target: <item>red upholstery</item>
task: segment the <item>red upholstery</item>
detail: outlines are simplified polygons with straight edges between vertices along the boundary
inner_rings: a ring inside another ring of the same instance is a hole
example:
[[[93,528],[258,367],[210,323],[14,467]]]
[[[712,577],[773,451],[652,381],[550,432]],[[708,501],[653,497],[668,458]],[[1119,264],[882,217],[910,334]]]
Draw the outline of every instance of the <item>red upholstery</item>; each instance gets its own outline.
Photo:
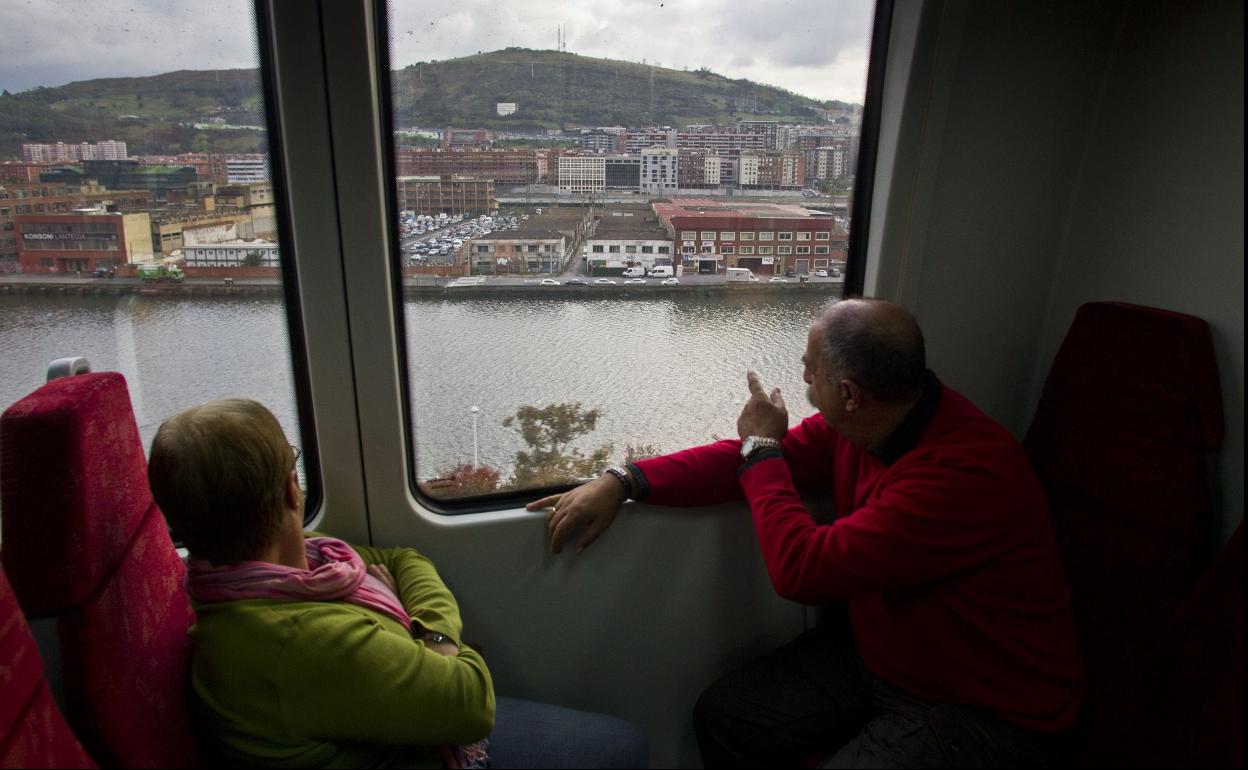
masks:
[[[1024,446],[1049,495],[1053,521],[1088,667],[1091,698],[1098,674],[1129,645],[1157,631],[1173,613],[1194,582],[1211,520],[1205,454],[1220,445],[1223,437],[1220,387],[1210,334],[1206,322],[1188,315],[1118,303],[1090,303],[1080,308],[1053,365]]]
[[[1244,610],[1243,529],[1242,522],[1218,558],[1162,632],[1125,656],[1109,676],[1108,690],[1133,694],[1129,697],[1101,700],[1087,716],[1089,738],[1085,745],[1085,762],[1101,766],[1132,767],[1244,767]]]
[[[0,570],[0,768],[39,767],[55,768],[96,767],[63,718],[51,695],[43,675],[43,663],[38,650],[6,576]]]
[[[146,462],[123,377],[112,372],[56,379],[10,407],[0,419],[0,504],[3,508],[4,563],[23,608],[31,617],[55,615],[59,622],[69,720],[92,753],[106,764],[130,767],[174,767],[200,764],[189,725],[189,639],[186,632],[194,617],[182,584],[184,569],[171,543],[163,516],[153,502],[146,480]]]

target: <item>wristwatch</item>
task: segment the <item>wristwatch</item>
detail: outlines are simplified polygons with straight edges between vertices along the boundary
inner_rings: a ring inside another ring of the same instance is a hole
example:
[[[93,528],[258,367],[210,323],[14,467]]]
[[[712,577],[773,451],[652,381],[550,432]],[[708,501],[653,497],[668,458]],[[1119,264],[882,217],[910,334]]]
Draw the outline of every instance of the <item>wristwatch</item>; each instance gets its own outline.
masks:
[[[433,631],[425,630],[418,633],[415,638],[422,641],[433,644],[453,643],[449,636]]]
[[[752,455],[761,450],[766,448],[777,449],[780,447],[780,440],[769,437],[751,435],[744,439],[740,452],[742,458],[748,460]]]
[[[631,480],[628,471],[625,467],[616,465],[604,469],[603,473],[612,475],[620,482],[623,487],[625,499],[631,498],[633,493]]]

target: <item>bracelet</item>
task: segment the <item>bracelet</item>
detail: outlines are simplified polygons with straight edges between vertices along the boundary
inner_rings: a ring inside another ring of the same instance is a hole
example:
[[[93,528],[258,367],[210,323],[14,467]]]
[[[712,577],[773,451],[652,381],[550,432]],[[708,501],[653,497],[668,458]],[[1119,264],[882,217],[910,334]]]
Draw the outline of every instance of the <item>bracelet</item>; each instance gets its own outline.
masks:
[[[613,475],[620,483],[624,488],[625,499],[632,498],[632,484],[627,470],[620,466],[612,466],[605,469],[603,473]]]

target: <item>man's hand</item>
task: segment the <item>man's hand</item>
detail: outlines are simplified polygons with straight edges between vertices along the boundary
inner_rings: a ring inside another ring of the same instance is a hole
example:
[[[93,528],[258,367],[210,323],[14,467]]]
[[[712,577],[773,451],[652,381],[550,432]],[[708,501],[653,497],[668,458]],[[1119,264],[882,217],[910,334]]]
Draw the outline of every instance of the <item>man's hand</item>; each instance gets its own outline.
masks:
[[[525,509],[533,511],[548,507],[547,524],[552,552],[559,553],[563,543],[577,527],[583,527],[583,531],[576,543],[576,553],[580,554],[600,536],[612,523],[626,497],[622,486],[616,478],[605,475],[562,494],[552,495],[528,504]]]
[[[751,395],[738,419],[738,433],[742,440],[749,436],[759,436],[783,439],[788,429],[788,416],[786,407],[778,387],[772,390],[770,397],[766,394],[755,371],[751,370],[747,372],[747,382]]]

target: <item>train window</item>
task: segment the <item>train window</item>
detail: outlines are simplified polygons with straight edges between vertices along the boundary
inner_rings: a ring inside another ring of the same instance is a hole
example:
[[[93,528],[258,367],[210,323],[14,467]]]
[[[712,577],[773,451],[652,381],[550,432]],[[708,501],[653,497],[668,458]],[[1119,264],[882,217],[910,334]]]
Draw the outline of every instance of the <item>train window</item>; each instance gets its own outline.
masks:
[[[811,240],[810,232],[836,233],[829,254],[842,261],[847,255],[875,8],[871,0],[846,0],[833,13],[736,3],[712,11],[717,34],[704,39],[681,32],[706,26],[708,11],[669,4],[647,8],[565,3],[552,6],[502,0],[441,9],[424,4],[389,3],[384,16],[394,184],[391,193],[399,322],[404,332],[413,490],[438,511],[476,510],[503,495],[529,494],[598,474],[607,465],[733,435],[748,366],[782,389],[796,420],[810,413],[798,363],[810,317],[843,292],[843,276],[813,276],[799,284],[786,278],[808,270],[789,248],[741,246],[740,241]],[[728,283],[728,269],[742,267],[765,279],[751,284]],[[665,43],[675,34],[685,41],[677,52]]]
[[[182,409],[218,397],[252,397],[272,409],[292,442],[303,447],[300,472],[309,490],[309,511],[314,511],[320,494],[310,419],[300,417],[303,358],[290,258],[278,235],[282,218],[270,163],[254,6],[241,0],[224,0],[209,7],[100,0],[92,3],[43,3],[0,6],[0,84],[0,340],[6,359],[0,370],[0,401],[6,406],[41,385],[49,361],[70,355],[87,357],[94,371],[115,370],[126,376],[141,437],[147,448],[161,422]]]

